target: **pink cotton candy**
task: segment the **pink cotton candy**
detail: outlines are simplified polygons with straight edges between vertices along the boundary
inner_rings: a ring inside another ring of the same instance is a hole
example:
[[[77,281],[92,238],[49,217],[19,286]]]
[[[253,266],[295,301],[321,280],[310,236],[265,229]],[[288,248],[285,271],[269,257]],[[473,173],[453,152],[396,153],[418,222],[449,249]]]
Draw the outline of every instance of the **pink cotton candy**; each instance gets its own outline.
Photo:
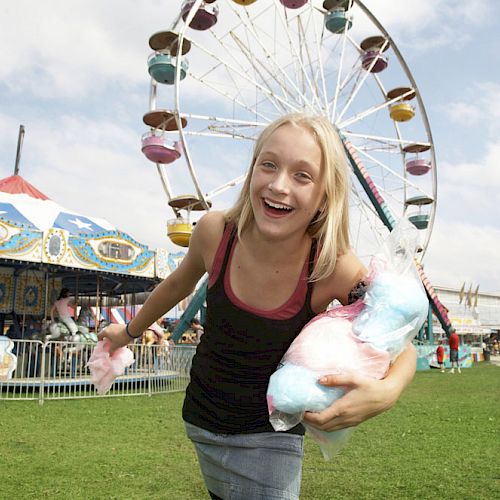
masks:
[[[116,377],[124,374],[126,368],[130,366],[134,363],[134,356],[131,350],[126,347],[119,348],[110,355],[109,352],[109,342],[105,340],[98,342],[92,353],[90,358],[86,365],[89,369],[91,373],[91,379],[96,388],[98,393],[102,395],[108,392]]]
[[[345,314],[345,311],[354,313],[357,309],[350,306],[339,309],[337,313],[335,309],[319,315],[305,327],[292,343],[284,357],[286,362],[305,367],[316,373],[319,377],[324,375],[353,372],[379,379],[384,377],[389,366],[390,358],[388,352],[377,349],[370,344],[362,341],[353,333],[352,328],[351,314]]]

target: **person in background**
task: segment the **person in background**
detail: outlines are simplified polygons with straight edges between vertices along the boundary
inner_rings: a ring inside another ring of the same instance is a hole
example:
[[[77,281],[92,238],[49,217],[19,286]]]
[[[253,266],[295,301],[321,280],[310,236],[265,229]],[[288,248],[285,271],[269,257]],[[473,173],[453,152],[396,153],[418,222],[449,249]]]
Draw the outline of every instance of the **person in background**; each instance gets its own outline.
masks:
[[[190,327],[193,332],[194,332],[195,336],[194,341],[193,343],[198,344],[200,343],[201,337],[204,333],[204,329],[200,322],[197,318],[193,318],[190,323]]]
[[[444,359],[445,353],[444,345],[445,339],[442,339],[436,350],[436,352],[437,362],[440,368],[440,371],[444,373],[445,371]]]
[[[78,328],[74,320],[71,315],[70,306],[74,306],[74,302],[72,297],[70,297],[68,288],[62,288],[59,295],[58,299],[54,303],[51,309],[50,314],[52,323],[56,322],[55,321],[55,316],[57,313],[59,320],[65,324],[68,328],[72,336],[76,335],[78,332]]]
[[[462,373],[459,364],[459,348],[460,342],[459,337],[454,328],[450,329],[450,335],[448,341],[449,346],[450,350],[450,355],[451,369],[449,373],[455,373],[455,368],[457,368],[458,373]]]

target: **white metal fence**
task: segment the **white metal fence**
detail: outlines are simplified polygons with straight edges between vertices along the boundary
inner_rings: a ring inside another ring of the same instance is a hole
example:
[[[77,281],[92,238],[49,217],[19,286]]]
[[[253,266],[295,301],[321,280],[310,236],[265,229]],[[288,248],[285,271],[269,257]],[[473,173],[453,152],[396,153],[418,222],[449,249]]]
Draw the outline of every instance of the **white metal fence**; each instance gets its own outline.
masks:
[[[128,346],[134,353],[135,363],[126,370],[124,375],[117,378],[110,390],[105,396],[99,396],[91,382],[90,372],[85,365],[90,357],[93,345],[82,343],[53,341],[46,343],[33,340],[13,340],[14,345],[12,352],[16,359],[14,371],[7,375],[0,375],[0,400],[37,400],[41,403],[51,399],[72,399],[96,397],[149,395],[160,393],[183,391],[187,386],[192,359],[196,348],[192,346],[165,346],[132,344]]]

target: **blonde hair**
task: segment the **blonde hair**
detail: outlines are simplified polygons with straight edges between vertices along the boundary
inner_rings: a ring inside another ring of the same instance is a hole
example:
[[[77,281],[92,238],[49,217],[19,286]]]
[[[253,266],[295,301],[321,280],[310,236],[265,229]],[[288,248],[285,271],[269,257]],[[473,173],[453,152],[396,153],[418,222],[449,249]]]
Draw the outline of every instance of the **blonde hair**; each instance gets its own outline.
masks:
[[[338,134],[331,124],[325,117],[308,115],[300,113],[292,113],[279,118],[264,129],[256,141],[250,168],[238,198],[233,207],[226,212],[225,217],[227,222],[232,222],[236,224],[239,239],[244,230],[253,222],[254,216],[250,199],[250,184],[255,162],[268,138],[279,128],[285,125],[290,125],[303,128],[311,132],[321,150],[323,167],[323,178],[326,200],[324,205],[315,216],[307,228],[308,234],[319,242],[319,253],[311,277],[311,281],[318,281],[328,276],[333,272],[338,256],[347,253],[350,247],[349,236],[348,201],[349,181],[347,166],[347,160],[342,142]]]

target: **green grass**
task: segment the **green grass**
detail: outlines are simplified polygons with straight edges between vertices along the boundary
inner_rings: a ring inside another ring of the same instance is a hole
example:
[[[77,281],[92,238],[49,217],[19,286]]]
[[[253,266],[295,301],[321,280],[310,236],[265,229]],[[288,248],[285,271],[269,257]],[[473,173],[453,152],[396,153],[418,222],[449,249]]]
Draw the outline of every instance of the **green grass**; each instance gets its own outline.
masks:
[[[42,406],[30,401],[0,401],[0,499],[158,499],[179,500],[208,498],[198,468],[194,450],[184,434],[181,417],[182,393],[148,397],[130,397],[47,402]],[[483,363],[454,375],[436,371],[420,372],[392,410],[359,426],[340,455],[329,461],[324,461],[316,444],[307,438],[301,499],[357,499],[416,498],[461,499],[500,498],[499,391],[500,367]]]

